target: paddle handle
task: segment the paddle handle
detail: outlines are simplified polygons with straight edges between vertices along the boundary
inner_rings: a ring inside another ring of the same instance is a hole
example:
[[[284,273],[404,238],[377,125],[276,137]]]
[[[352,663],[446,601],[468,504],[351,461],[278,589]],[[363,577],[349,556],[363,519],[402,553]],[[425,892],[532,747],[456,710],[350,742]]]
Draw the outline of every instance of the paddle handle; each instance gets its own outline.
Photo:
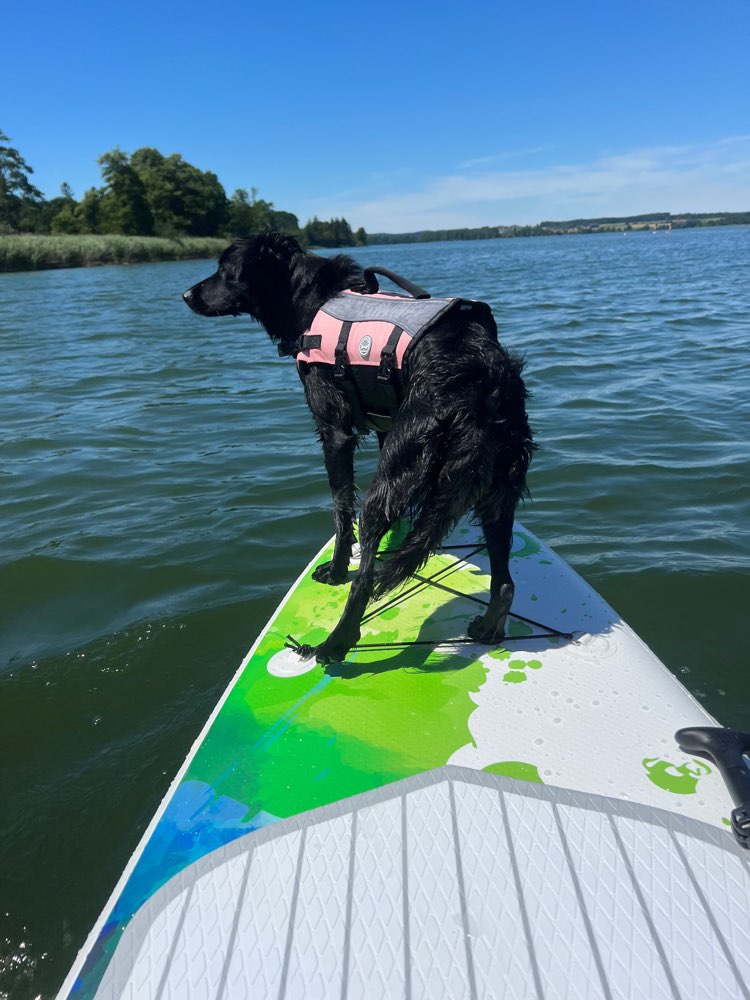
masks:
[[[750,768],[745,758],[750,754],[750,733],[723,727],[689,727],[678,730],[674,736],[680,748],[685,752],[702,757],[714,763],[721,775],[736,807],[731,814],[732,829],[738,842],[746,849],[750,849]]]

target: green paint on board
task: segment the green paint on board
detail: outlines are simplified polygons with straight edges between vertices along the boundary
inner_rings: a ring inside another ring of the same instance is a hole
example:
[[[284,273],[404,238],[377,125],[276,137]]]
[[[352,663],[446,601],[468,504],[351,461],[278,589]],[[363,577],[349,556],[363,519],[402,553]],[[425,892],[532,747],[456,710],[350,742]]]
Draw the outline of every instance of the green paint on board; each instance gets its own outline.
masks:
[[[527,679],[526,670],[536,670],[542,667],[542,661],[535,659],[528,660],[518,659],[512,659],[507,663],[508,671],[503,677],[503,681],[510,683],[521,683]]]
[[[502,648],[498,648],[490,651],[487,655],[492,659],[502,660],[501,661],[510,659],[512,655],[512,651]]]
[[[513,559],[524,558],[538,554],[542,548],[541,543],[531,536],[522,531],[516,529],[514,532],[514,547],[519,541],[522,543],[520,548],[514,548],[511,554]]]
[[[695,793],[700,777],[710,774],[712,770],[706,763],[700,760],[693,759],[681,765],[657,758],[645,758],[642,763],[649,781],[666,791],[682,795]]]
[[[393,607],[395,608],[390,608],[382,612],[380,616],[382,620],[390,621],[398,617],[400,613],[400,609],[397,607]]]
[[[482,770],[486,772],[532,782],[543,784],[542,778],[540,777],[537,766],[530,763],[515,761],[503,761],[485,766]]]
[[[312,645],[322,641],[336,623],[346,600],[349,585],[333,588],[304,579],[282,608],[226,701],[184,779],[209,783],[217,794],[246,804],[248,819],[261,812],[284,818],[442,765],[461,747],[473,743],[468,723],[476,705],[473,697],[485,681],[489,667],[478,660],[430,645],[353,651],[345,662],[324,668],[316,665],[299,675],[279,677],[268,672],[269,661],[282,650],[287,634]],[[398,619],[398,626],[373,634],[375,624],[363,627],[362,642],[450,638],[449,620],[465,621],[466,614],[458,614],[461,599],[429,586],[413,601],[407,601],[379,615],[377,621]],[[467,593],[481,593],[489,580],[475,569],[467,568],[451,573],[452,586]],[[430,561],[425,574],[456,565],[454,557],[440,554]],[[458,626],[452,632],[458,637],[464,630]],[[510,651],[499,651],[502,658],[510,657]]]
[[[508,633],[509,637],[520,638],[533,634],[534,629],[526,623],[509,617],[508,624]]]
[[[528,661],[520,660],[511,660],[508,665],[509,669],[522,670],[527,668],[532,669],[540,669],[542,665],[541,661],[534,659]]]

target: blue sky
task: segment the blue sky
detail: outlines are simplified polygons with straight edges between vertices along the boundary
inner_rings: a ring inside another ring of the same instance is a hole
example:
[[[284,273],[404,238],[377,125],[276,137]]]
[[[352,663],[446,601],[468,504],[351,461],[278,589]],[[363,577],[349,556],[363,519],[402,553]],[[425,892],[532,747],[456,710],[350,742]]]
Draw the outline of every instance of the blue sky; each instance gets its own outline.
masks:
[[[0,126],[34,169],[34,182],[51,197],[66,180],[78,195],[102,182],[96,158],[116,145],[128,152],[151,145],[217,174],[229,194],[237,187],[258,188],[260,195],[305,220],[342,215],[370,231],[398,231],[663,211],[750,210],[750,2],[746,0],[557,0],[371,3],[207,2],[50,3],[7,4],[2,21]]]

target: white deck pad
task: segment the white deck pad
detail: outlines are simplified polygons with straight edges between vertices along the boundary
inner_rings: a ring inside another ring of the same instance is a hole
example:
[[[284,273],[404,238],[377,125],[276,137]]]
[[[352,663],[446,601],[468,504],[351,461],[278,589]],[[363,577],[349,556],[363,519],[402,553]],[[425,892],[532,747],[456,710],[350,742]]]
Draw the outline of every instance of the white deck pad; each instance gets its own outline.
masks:
[[[203,858],[165,885],[130,923],[96,995],[103,1000],[338,997],[449,1000],[463,998],[738,997],[750,997],[750,870],[745,852],[714,827],[661,810],[449,766],[253,832]]]

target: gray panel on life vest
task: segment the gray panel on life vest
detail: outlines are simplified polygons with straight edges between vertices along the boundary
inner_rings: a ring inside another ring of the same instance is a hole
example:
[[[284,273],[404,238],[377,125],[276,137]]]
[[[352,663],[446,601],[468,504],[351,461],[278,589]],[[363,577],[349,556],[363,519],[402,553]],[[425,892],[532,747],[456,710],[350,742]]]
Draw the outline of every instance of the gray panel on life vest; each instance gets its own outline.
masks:
[[[142,907],[125,930],[99,988],[96,1000],[284,997],[495,998],[663,998],[749,997],[750,925],[747,920],[750,879],[747,858],[729,834],[695,820],[631,802],[512,779],[462,767],[448,766],[272,824],[219,848],[170,880]]]
[[[387,322],[400,327],[414,336],[462,300],[454,298],[440,299],[415,299],[398,297],[386,298],[356,294],[343,293],[328,300],[320,310],[340,321],[353,323],[371,321]],[[466,302],[467,307],[472,307],[472,303]]]

